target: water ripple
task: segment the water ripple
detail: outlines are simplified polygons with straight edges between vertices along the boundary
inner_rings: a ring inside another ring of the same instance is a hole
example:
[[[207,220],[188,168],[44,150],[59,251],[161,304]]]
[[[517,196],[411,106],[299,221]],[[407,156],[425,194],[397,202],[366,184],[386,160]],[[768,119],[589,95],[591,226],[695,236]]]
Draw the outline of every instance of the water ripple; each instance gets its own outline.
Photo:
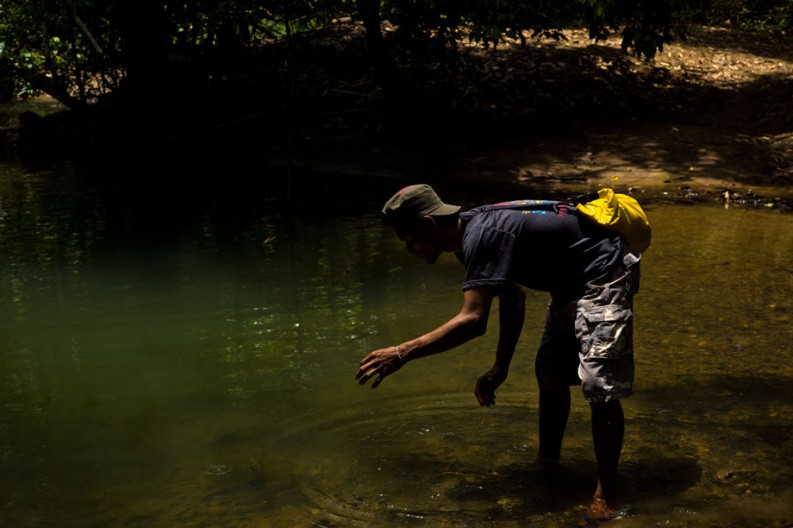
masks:
[[[586,482],[576,470],[574,479],[562,479],[566,491],[558,486],[544,487],[546,476],[534,465],[536,412],[523,405],[504,403],[490,409],[478,408],[470,395],[440,395],[434,394],[380,400],[353,410],[341,409],[309,423],[295,418],[295,423],[278,441],[281,456],[290,458],[293,473],[306,500],[306,512],[318,526],[471,526],[498,520],[504,526],[524,526],[533,518],[545,526],[553,526],[555,517],[564,518],[576,505],[573,496],[585,497],[590,491],[574,481]],[[574,428],[570,435],[573,453],[577,444],[588,441],[588,430]],[[549,519],[547,511],[556,512]]]

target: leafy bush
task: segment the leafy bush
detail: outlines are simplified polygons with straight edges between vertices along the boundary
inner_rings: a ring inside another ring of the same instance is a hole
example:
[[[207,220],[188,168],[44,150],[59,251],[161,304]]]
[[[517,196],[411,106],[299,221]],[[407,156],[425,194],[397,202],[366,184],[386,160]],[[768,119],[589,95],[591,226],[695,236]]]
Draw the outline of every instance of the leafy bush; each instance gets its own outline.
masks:
[[[793,31],[793,0],[754,0],[750,1],[730,0],[710,0],[701,12],[703,22],[708,24],[766,31],[774,33],[787,33]]]

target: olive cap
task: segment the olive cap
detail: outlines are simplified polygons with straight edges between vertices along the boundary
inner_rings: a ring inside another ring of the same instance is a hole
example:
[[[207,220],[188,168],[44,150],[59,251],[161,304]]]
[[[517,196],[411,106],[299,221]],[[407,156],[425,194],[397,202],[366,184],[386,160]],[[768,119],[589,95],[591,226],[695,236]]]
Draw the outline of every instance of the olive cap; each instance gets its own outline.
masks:
[[[413,222],[427,216],[447,216],[457,213],[462,207],[444,203],[430,186],[426,184],[415,184],[404,188],[398,192],[387,201],[382,210],[383,213],[392,224],[404,224]]]

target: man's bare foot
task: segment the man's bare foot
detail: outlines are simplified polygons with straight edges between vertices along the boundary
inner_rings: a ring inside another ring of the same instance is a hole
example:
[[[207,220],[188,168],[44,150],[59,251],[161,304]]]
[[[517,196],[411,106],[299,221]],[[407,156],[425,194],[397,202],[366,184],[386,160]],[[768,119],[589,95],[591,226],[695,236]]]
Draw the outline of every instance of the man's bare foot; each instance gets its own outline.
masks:
[[[595,497],[583,516],[580,525],[584,527],[592,527],[596,526],[600,523],[624,517],[627,513],[625,509],[620,509],[615,501],[608,501],[601,497]]]
[[[557,476],[560,472],[560,464],[558,460],[551,460],[545,459],[541,456],[539,456],[534,460],[535,467],[539,469],[542,474],[549,477],[553,477]]]

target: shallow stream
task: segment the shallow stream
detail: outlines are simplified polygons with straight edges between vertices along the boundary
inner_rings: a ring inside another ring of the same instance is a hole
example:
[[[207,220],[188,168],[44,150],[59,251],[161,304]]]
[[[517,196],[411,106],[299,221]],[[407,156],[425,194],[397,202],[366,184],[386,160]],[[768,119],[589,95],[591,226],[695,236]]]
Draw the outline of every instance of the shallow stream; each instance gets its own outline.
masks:
[[[459,309],[461,269],[452,257],[429,266],[411,257],[378,218],[376,206],[364,214],[290,215],[212,206],[198,208],[81,187],[63,167],[38,171],[3,165],[0,171],[0,515],[5,526],[46,527],[311,527],[535,527],[575,526],[595,486],[587,404],[575,395],[560,475],[546,476],[532,464],[537,445],[537,399],[532,358],[543,320],[546,295],[529,291],[526,324],[513,367],[494,408],[479,408],[473,395],[475,379],[491,365],[498,329],[457,350],[409,364],[375,390],[359,386],[353,378],[359,359],[369,351],[411,338],[441,323]],[[621,468],[622,500],[632,514],[619,527],[791,527],[793,519],[793,216],[765,209],[724,208],[717,204],[648,204],[654,231],[653,245],[644,258],[642,292],[636,299],[637,388],[635,396],[625,401],[627,428]]]

